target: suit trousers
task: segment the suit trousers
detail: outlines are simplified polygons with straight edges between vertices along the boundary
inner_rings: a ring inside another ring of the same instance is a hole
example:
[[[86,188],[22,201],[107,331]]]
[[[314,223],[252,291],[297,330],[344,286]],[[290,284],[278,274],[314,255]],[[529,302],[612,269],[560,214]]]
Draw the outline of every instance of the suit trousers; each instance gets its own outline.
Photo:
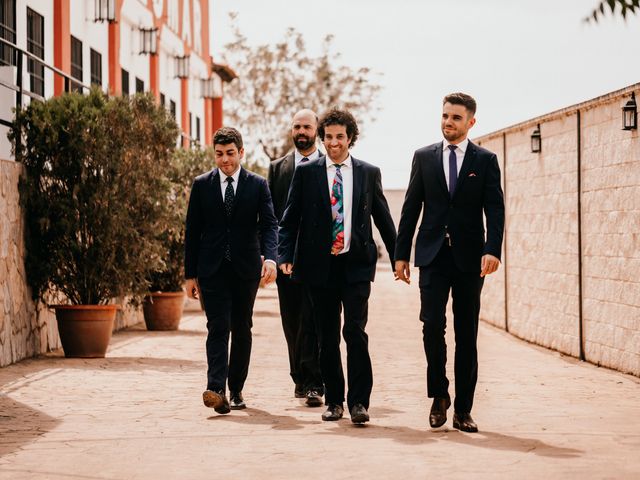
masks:
[[[208,365],[207,378],[207,389],[217,391],[225,389],[228,380],[229,391],[241,393],[248,373],[252,342],[251,332],[253,308],[260,279],[248,280],[239,278],[230,261],[223,260],[221,266],[213,276],[198,279],[207,320],[207,332],[206,348]],[[229,340],[231,336],[231,346],[229,354]]]
[[[324,390],[319,361],[318,341],[313,320],[312,304],[309,292],[301,283],[293,281],[288,275],[278,272],[277,285],[281,318],[284,333],[287,344],[291,377],[296,385],[302,386],[305,391],[315,390],[322,394]]]
[[[419,283],[421,304],[420,319],[423,323],[423,341],[427,362],[427,383],[428,397],[438,397],[449,398],[448,388],[449,384],[446,374],[447,348],[445,340],[446,318],[446,307],[450,290],[452,297],[453,321],[455,336],[455,359],[454,364],[455,386],[455,397],[454,408],[457,413],[471,413],[477,378],[478,363],[477,358],[477,338],[481,291],[484,280],[478,272],[463,272],[455,264],[451,247],[444,243],[433,262],[425,267],[420,267]]]
[[[345,273],[348,253],[331,257],[330,266],[329,283],[323,287],[309,287],[314,307],[314,315],[320,348],[320,362],[322,375],[325,385],[325,403],[342,405],[345,398],[345,384],[340,349],[341,312],[344,307],[344,323],[342,330],[347,350],[347,380],[348,384],[347,403],[349,410],[358,402],[368,409],[373,382],[372,368],[368,348],[368,337],[365,331],[368,318],[368,301],[372,284],[368,281],[347,284]]]

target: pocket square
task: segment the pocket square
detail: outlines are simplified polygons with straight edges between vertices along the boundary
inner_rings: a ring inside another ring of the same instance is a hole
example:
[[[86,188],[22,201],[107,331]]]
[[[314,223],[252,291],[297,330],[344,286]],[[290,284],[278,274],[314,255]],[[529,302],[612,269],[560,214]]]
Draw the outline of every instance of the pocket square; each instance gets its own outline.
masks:
[[[468,177],[476,177],[476,174],[472,172],[472,173],[469,174]]]

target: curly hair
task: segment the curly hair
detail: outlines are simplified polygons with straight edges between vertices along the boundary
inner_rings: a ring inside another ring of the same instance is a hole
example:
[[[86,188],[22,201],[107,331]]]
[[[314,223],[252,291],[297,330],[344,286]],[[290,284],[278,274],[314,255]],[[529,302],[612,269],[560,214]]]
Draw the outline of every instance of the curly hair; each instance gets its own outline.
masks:
[[[238,151],[243,148],[243,141],[242,136],[238,130],[232,127],[223,127],[214,132],[213,144],[227,145],[233,143],[237,147]]]
[[[328,111],[324,113],[320,119],[318,127],[318,134],[321,139],[324,140],[325,131],[325,127],[332,125],[341,125],[346,127],[346,132],[349,139],[350,140],[349,147],[353,147],[359,135],[359,131],[356,120],[350,112],[346,110],[341,110],[337,107],[333,107]]]

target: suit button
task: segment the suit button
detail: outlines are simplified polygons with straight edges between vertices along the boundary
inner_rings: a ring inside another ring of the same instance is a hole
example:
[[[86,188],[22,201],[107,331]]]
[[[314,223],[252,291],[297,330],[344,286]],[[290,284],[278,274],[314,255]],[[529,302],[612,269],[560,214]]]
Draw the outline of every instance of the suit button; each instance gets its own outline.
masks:
[[[363,229],[365,228],[365,224],[361,224],[360,228]]]

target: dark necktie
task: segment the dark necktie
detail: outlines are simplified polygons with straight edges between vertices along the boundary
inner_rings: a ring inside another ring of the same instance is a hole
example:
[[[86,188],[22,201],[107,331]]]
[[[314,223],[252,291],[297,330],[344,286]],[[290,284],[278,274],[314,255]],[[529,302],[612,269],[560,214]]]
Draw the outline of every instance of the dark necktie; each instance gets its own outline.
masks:
[[[303,157],[300,161],[300,163],[304,163],[310,160],[309,159],[308,157]]]
[[[455,191],[457,180],[458,171],[457,170],[457,157],[455,151],[457,147],[454,145],[449,145],[448,148],[450,149],[449,160],[449,191],[451,198]]]
[[[234,190],[232,184],[234,180],[231,176],[226,178],[227,185],[224,198],[225,210],[228,218],[230,219],[233,210],[234,198]],[[224,255],[227,260],[231,261],[230,238],[227,238],[227,242],[225,247],[225,251]]]
[[[343,181],[341,169],[342,164],[335,164],[336,172],[332,187],[331,201],[332,219],[332,238],[333,240],[331,253],[334,255],[338,255],[344,248],[344,219],[343,196]]]

